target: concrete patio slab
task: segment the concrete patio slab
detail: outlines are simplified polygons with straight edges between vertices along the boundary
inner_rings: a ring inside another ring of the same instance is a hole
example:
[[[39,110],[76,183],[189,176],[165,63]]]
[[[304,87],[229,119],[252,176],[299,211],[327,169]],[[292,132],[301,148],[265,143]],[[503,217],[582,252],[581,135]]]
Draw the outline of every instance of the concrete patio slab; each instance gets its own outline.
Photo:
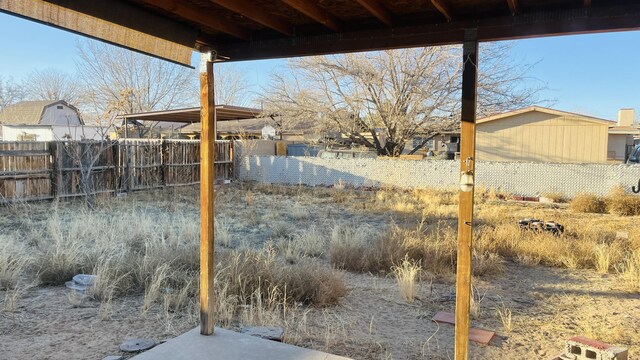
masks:
[[[216,328],[214,336],[201,336],[198,327],[188,332],[139,355],[131,358],[135,360],[202,360],[206,359],[245,360],[271,359],[276,360],[351,360],[344,357],[329,354],[282,343],[242,334],[227,330]]]

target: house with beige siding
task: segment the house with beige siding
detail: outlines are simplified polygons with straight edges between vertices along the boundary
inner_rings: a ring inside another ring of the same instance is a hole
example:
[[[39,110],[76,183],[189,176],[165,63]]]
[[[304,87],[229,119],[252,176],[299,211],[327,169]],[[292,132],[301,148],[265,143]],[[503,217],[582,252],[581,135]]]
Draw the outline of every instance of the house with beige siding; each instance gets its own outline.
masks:
[[[608,158],[609,162],[619,163],[626,162],[634,146],[636,137],[640,136],[640,131],[637,123],[635,119],[635,109],[621,109],[618,113],[618,120],[616,124],[609,127],[608,154]]]
[[[512,161],[535,162],[571,163],[607,163],[609,127],[615,123],[604,119],[568,112],[536,106],[521,109],[484,118],[477,121],[476,156],[479,161]]]

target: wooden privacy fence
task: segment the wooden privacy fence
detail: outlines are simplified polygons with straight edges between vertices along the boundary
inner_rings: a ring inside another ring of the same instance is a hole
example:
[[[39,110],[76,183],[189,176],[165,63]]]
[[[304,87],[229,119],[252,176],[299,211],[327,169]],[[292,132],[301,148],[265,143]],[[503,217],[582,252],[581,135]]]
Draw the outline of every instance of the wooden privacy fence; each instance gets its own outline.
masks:
[[[181,140],[125,139],[116,141],[65,141],[43,142],[0,142],[0,203],[5,203],[82,196],[86,194],[116,193],[173,186],[189,185],[199,183],[200,145],[199,140]],[[229,180],[233,177],[233,143],[229,141],[216,141],[216,179]]]

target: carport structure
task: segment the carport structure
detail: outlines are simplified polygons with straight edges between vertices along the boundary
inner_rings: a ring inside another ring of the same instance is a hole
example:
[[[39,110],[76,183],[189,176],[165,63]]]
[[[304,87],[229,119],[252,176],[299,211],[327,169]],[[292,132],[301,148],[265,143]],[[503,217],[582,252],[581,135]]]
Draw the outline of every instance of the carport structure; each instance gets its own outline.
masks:
[[[633,0],[293,0],[18,0],[0,0],[0,11],[9,13],[72,31],[188,66],[193,49],[203,52],[200,75],[202,134],[201,143],[201,271],[200,278],[201,334],[213,335],[214,325],[213,293],[214,241],[213,145],[216,119],[213,91],[213,62],[236,61],[327,54],[409,47],[463,44],[463,62],[461,132],[461,171],[470,175],[474,172],[478,52],[478,42],[558,35],[633,30],[640,29],[640,3]],[[460,191],[456,305],[455,358],[460,360],[468,358],[469,314],[473,217],[473,190],[470,186],[471,191]]]

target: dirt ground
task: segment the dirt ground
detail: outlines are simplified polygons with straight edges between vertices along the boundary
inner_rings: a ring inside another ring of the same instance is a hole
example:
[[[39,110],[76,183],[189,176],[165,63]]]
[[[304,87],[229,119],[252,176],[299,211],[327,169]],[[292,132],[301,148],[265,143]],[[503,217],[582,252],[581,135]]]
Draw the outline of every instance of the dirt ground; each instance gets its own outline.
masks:
[[[614,272],[600,274],[588,269],[569,269],[523,264],[505,258],[503,274],[474,278],[478,308],[471,326],[497,331],[489,346],[470,345],[471,359],[549,359],[563,350],[565,340],[576,335],[584,335],[628,347],[631,360],[639,357],[640,347],[640,293],[626,289]],[[325,308],[303,307],[297,310],[302,318],[294,328],[288,329],[287,342],[358,359],[453,359],[454,326],[434,323],[430,320],[437,311],[454,312],[454,285],[451,278],[434,278],[418,283],[417,300],[409,305],[400,295],[394,278],[390,276],[344,272],[348,292],[339,305]],[[81,300],[65,287],[33,286],[19,298],[13,311],[3,311],[0,316],[0,359],[101,359],[105,356],[119,354],[118,345],[130,337],[148,337],[160,341],[176,336],[198,325],[194,314],[177,314],[154,310],[142,315],[142,294],[130,295],[112,300],[109,318],[102,317],[100,303],[87,299]],[[367,195],[342,198],[335,195],[314,197],[292,193],[247,191],[233,188],[225,191],[225,202],[217,202],[219,214],[225,217],[233,237],[240,243],[260,246],[269,240],[269,230],[274,222],[289,222],[297,227],[326,226],[331,222],[362,224],[382,228],[390,224],[415,223],[416,215],[408,211],[367,210]],[[173,211],[197,215],[197,204],[191,195],[162,194],[157,198],[143,194],[135,200],[138,205],[146,204],[156,212]],[[16,209],[2,208],[1,232],[25,225],[24,219],[7,219],[17,214]],[[51,204],[31,204],[29,226],[38,226],[39,216],[44,217]],[[511,324],[505,323],[498,314],[499,310],[512,312]],[[0,310],[5,300],[6,291],[0,291]],[[71,208],[82,205],[69,203],[57,205]],[[234,323],[231,327],[236,328],[242,324]],[[530,206],[517,204],[520,209]],[[238,207],[239,202],[248,205]]]

